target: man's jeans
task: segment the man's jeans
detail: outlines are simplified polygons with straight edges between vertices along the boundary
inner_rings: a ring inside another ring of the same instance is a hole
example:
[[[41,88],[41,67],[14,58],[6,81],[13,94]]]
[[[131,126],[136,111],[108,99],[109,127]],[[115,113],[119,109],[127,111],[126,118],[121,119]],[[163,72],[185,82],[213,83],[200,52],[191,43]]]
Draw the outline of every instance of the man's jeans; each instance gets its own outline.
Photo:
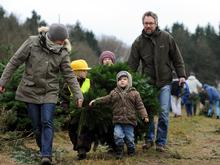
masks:
[[[133,126],[129,124],[115,124],[114,129],[114,138],[116,146],[123,146],[125,141],[126,144],[129,151],[133,150],[133,151],[135,150],[134,135],[134,126]]]
[[[160,89],[159,98],[161,109],[158,115],[157,135],[156,138],[156,144],[159,145],[163,146],[166,145],[167,141],[168,128],[169,122],[169,115],[171,100],[171,87],[170,85],[166,85]],[[155,138],[155,130],[154,117],[153,113],[150,113],[149,116],[149,126],[147,134],[147,139],[145,139],[149,142],[153,142]]]
[[[38,104],[27,103],[28,114],[31,119],[32,123],[33,130],[35,135],[37,144],[40,149],[41,155],[42,156],[52,156],[52,152],[53,134],[53,119],[55,108],[55,104],[52,103]]]

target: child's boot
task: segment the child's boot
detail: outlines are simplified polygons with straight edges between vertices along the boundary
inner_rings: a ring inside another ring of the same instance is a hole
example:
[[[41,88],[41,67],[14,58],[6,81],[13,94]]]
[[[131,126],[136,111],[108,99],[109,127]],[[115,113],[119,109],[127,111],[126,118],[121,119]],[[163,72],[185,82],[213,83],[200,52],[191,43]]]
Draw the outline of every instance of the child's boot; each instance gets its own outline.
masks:
[[[116,159],[122,159],[123,158],[124,146],[122,145],[118,146],[116,148]]]
[[[129,156],[134,156],[135,154],[135,148],[132,147],[128,147],[128,151],[127,152]]]

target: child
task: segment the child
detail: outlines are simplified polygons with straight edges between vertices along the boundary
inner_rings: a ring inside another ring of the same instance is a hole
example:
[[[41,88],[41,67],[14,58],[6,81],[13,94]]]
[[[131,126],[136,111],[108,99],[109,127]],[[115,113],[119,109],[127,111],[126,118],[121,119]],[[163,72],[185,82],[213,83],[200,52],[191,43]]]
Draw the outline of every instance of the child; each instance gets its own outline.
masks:
[[[90,87],[90,79],[87,78],[87,72],[92,68],[89,68],[87,62],[85,60],[81,59],[70,62],[72,63],[71,64],[71,67],[77,77],[77,79],[81,89],[81,92],[84,93],[88,92],[88,91]],[[72,97],[72,94],[67,83],[64,83],[62,90],[60,91],[61,103],[61,107],[65,110],[69,108],[70,98],[71,95]]]
[[[72,148],[78,152],[78,158],[79,160],[87,158],[86,157],[86,153],[90,151],[92,142],[92,133],[85,127],[83,127],[81,132],[80,135],[78,135],[77,130],[78,130],[79,120],[75,118],[73,115],[69,124],[69,136],[72,143],[74,147]],[[84,94],[89,91],[90,87],[90,80],[91,79],[87,78],[87,72],[92,68],[89,68],[87,63],[85,60],[81,59],[70,62],[72,63],[71,64],[71,67],[77,77],[78,82],[79,82],[82,93]],[[61,105],[63,106],[61,107],[68,109],[69,107],[69,102],[70,104],[68,97],[72,96],[72,94],[69,89],[69,87],[65,84],[61,92],[63,93],[63,97]]]
[[[92,100],[89,104],[91,107],[93,104],[100,103],[112,103],[113,111],[114,136],[114,138],[116,146],[116,158],[120,160],[123,156],[124,142],[126,143],[127,147],[128,155],[132,155],[131,156],[135,154],[134,133],[134,128],[137,124],[136,115],[136,109],[141,115],[142,119],[146,122],[148,122],[148,115],[145,108],[139,93],[133,86],[132,88],[132,78],[130,74],[126,71],[120,71],[117,75],[116,77],[117,81],[117,86],[115,89],[111,91],[109,95]]]
[[[113,52],[109,51],[103,51],[100,56],[99,59],[99,63],[103,65],[111,65],[115,63],[115,54]]]

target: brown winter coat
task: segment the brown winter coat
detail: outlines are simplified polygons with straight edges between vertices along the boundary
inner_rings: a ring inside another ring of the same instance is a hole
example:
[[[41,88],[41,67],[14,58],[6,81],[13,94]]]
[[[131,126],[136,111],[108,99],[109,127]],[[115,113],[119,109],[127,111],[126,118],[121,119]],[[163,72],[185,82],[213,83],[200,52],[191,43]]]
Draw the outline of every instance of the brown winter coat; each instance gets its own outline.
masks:
[[[22,101],[29,103],[41,104],[44,103],[55,103],[57,102],[59,87],[59,73],[62,72],[65,79],[68,83],[76,98],[83,98],[77,79],[72,70],[70,66],[70,58],[67,51],[66,47],[69,47],[69,42],[67,42],[63,49],[59,53],[55,53],[46,48],[45,41],[45,33],[42,33],[37,36],[30,36],[21,46],[10,60],[7,65],[1,77],[0,82],[0,86],[5,86],[10,79],[15,70],[21,65],[25,62],[25,70],[22,77],[21,81],[17,89],[16,94],[16,99]]]
[[[160,31],[158,28],[151,36],[147,35],[143,30],[141,35],[136,39],[132,45],[130,56],[128,60],[128,64],[132,69],[136,71],[139,65],[140,60],[142,64],[142,74],[147,74],[150,78],[150,84],[155,85],[158,87],[162,87],[172,82],[172,74],[173,66],[176,71],[179,78],[180,77],[186,77],[185,71],[184,62],[178,47],[173,38],[170,34],[164,31]]]
[[[145,108],[139,93],[134,87],[130,87],[127,91],[126,89],[125,94],[120,87],[116,87],[115,89],[111,91],[109,95],[102,97],[96,99],[96,102],[99,103],[109,103],[112,105],[113,115],[113,122],[114,124],[118,123],[125,124],[130,124],[135,126],[137,125],[136,112],[137,111],[138,111],[143,119],[148,116]]]

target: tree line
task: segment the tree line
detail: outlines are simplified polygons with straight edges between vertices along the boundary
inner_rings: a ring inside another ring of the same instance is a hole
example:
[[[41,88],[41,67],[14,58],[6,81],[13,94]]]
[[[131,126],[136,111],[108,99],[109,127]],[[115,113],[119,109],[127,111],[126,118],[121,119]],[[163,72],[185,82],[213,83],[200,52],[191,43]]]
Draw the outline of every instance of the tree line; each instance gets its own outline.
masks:
[[[188,76],[191,71],[194,72],[199,80],[204,83],[208,83],[212,85],[217,85],[220,79],[220,75],[218,71],[220,67],[220,32],[217,32],[211,24],[206,24],[208,25],[204,27],[198,26],[197,27],[194,33],[189,32],[186,26],[182,23],[175,22],[171,28],[167,27],[164,29],[173,35],[179,46],[183,56],[185,63]],[[95,35],[92,31],[83,28],[79,21],[74,24],[68,24],[67,27],[69,31],[69,38],[71,42],[72,46],[71,59],[83,58],[83,59],[87,60],[90,66],[95,66],[98,62],[98,58],[100,54],[103,50],[108,50],[113,51],[116,55],[117,61],[123,62],[127,60],[130,51],[130,47],[115,37],[111,36],[105,35],[97,39]],[[35,35],[38,33],[37,29],[41,26],[48,26],[47,22],[43,20],[39,14],[35,11],[32,11],[32,16],[26,19],[22,24],[19,20],[13,13],[9,14],[0,5],[0,59],[4,65],[29,35]],[[220,30],[220,25],[218,30]]]

